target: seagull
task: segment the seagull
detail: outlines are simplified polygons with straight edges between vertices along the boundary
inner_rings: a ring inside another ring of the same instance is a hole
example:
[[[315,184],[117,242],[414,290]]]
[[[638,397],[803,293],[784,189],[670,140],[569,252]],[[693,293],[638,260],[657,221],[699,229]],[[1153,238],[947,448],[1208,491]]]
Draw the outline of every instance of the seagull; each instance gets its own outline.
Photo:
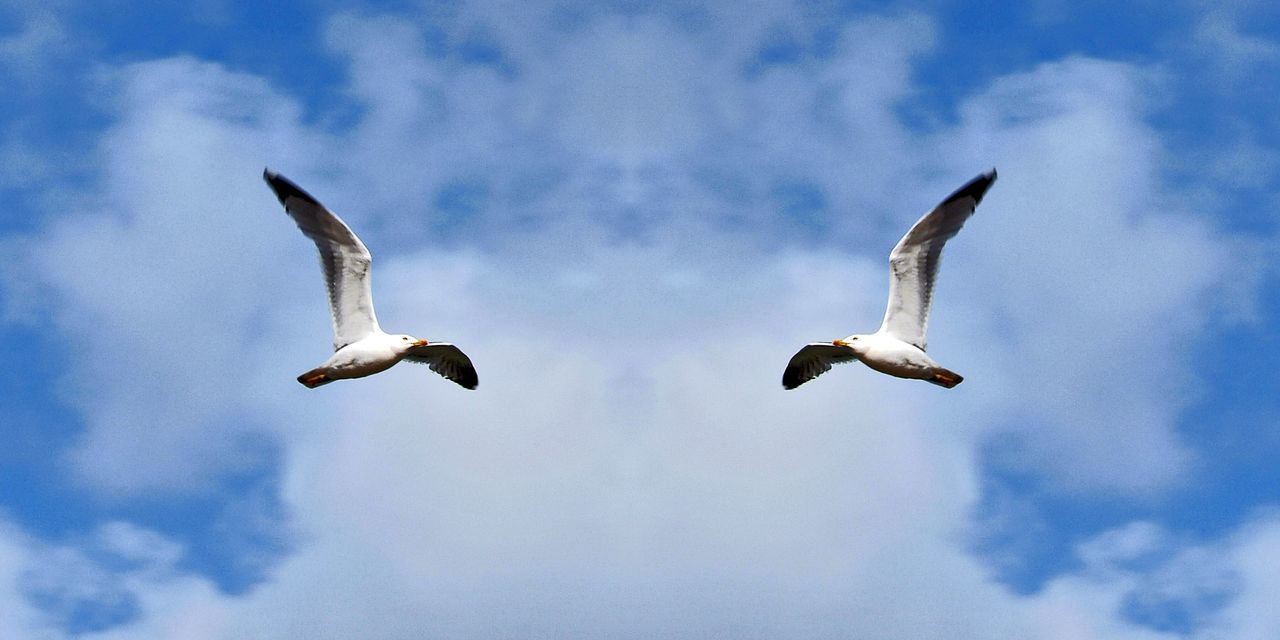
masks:
[[[926,355],[926,331],[932,292],[944,244],[957,234],[997,177],[995,168],[968,182],[917,221],[890,252],[890,285],[887,309],[881,326],[877,332],[868,335],[856,334],[838,340],[810,343],[799,350],[789,361],[782,378],[784,388],[793,389],[831,369],[836,364],[859,360],[874,370],[901,378],[920,379],[950,389],[961,383],[964,377],[941,366]]]
[[[370,282],[371,255],[363,243],[340,218],[295,184],[277,173],[264,169],[263,177],[303,233],[315,243],[319,253],[328,291],[334,332],[334,354],[321,365],[298,376],[297,380],[310,389],[341,379],[359,378],[383,371],[404,360],[428,365],[430,369],[468,389],[475,389],[478,383],[477,374],[469,358],[454,344],[428,341],[404,334],[387,334],[381,330],[374,311]]]

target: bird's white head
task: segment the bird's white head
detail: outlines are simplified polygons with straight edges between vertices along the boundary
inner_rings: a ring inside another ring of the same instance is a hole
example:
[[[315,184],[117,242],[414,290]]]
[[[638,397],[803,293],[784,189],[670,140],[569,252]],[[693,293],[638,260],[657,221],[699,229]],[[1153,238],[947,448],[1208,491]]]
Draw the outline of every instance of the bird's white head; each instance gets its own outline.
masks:
[[[392,342],[395,348],[398,352],[403,353],[414,347],[423,346],[429,344],[427,340],[421,339],[408,335],[401,334],[392,336]]]
[[[835,340],[831,343],[834,345],[848,348],[858,355],[865,353],[866,347],[866,335],[857,334],[852,335],[840,340]]]

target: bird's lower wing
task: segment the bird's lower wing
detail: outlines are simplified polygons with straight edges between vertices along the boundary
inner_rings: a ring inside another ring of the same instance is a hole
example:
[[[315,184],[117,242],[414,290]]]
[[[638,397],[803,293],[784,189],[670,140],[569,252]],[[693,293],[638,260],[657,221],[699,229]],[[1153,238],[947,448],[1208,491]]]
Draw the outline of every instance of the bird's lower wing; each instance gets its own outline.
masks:
[[[433,343],[412,348],[403,359],[411,362],[427,364],[431,370],[467,389],[475,389],[478,384],[478,377],[470,359],[455,345],[447,343]]]
[[[810,343],[798,351],[790,360],[783,375],[782,384],[787,389],[793,389],[831,369],[833,365],[853,361],[856,357],[850,348],[827,343]]]

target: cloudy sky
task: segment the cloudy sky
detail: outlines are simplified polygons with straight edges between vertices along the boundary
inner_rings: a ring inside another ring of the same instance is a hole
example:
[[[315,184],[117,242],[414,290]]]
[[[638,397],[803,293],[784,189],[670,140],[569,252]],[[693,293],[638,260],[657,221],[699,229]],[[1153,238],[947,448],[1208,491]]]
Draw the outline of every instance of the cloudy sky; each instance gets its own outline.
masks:
[[[1280,622],[1280,270],[1280,12],[1266,2],[952,2],[566,2],[192,3],[0,2],[0,293],[0,638],[95,640],[281,638],[1272,638]],[[375,254],[375,294],[385,328],[459,344],[476,362],[482,384],[470,393],[417,366],[307,391],[293,377],[326,359],[331,330],[315,255],[259,177],[266,165],[294,179],[351,222]],[[962,182],[994,166],[1001,177],[948,253],[934,303],[929,352],[967,381],[951,391],[846,365],[793,392],[780,389],[782,365],[801,344],[875,329],[884,310],[886,253],[907,225]]]

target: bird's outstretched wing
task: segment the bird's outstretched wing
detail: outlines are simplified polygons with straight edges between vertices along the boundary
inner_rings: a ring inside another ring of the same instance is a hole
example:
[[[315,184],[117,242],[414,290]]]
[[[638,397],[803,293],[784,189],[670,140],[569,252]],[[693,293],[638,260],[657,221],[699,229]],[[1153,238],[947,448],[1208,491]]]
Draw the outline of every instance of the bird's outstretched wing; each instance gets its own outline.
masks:
[[[831,369],[833,364],[838,364],[852,361],[856,359],[852,350],[847,347],[835,345],[829,342],[809,343],[801,348],[790,360],[783,374],[782,383],[785,389],[793,389]]]
[[[448,343],[432,343],[411,348],[405,355],[404,360],[428,365],[431,370],[437,373],[467,389],[475,389],[478,384],[478,377],[470,359],[455,345]]]
[[[926,346],[926,332],[933,288],[944,244],[958,233],[998,175],[993,170],[978,176],[953,193],[921,218],[899,241],[890,254],[890,287],[887,309],[880,330],[924,350]]]
[[[373,307],[370,282],[371,255],[363,243],[340,218],[291,181],[265,168],[263,177],[303,233],[315,243],[318,250],[328,292],[333,326],[335,351],[380,330]]]

